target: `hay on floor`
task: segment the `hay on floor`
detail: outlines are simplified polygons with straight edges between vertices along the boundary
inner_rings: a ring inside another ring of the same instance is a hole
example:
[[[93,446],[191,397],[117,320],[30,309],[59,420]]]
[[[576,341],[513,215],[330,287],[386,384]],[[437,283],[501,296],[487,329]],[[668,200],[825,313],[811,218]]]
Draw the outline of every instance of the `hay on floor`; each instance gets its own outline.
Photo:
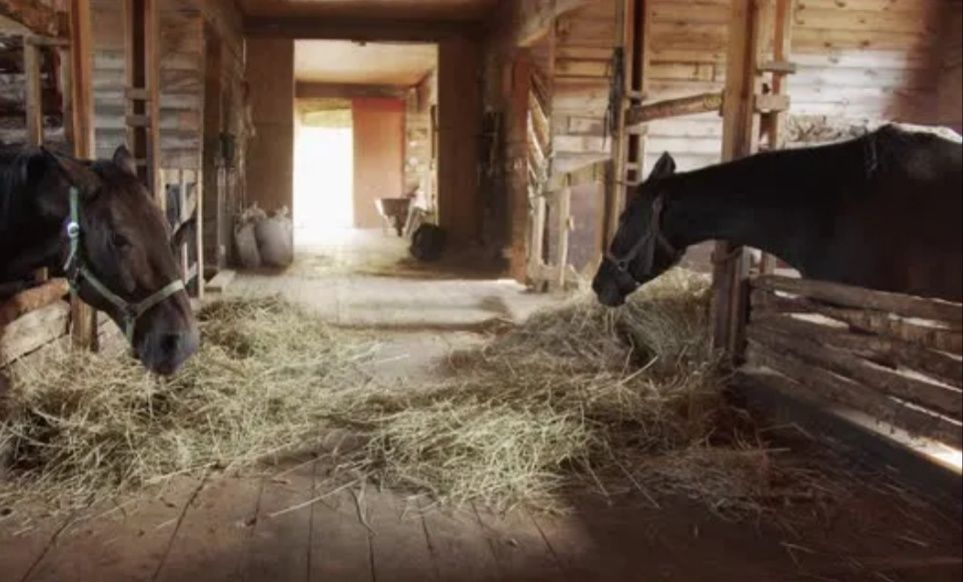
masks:
[[[181,375],[167,382],[147,375],[132,361],[87,354],[54,354],[31,369],[18,370],[0,430],[0,450],[7,450],[12,481],[0,489],[0,503],[10,504],[31,495],[69,507],[163,480],[171,475],[205,469],[241,467],[299,450],[313,450],[330,433],[351,434],[355,446],[331,451],[333,488],[349,480],[368,480],[432,495],[442,503],[478,502],[503,510],[519,504],[549,511],[566,507],[565,493],[582,485],[609,496],[634,491],[657,505],[664,494],[689,496],[724,514],[758,510],[760,499],[773,499],[788,487],[806,487],[806,480],[792,480],[753,435],[745,418],[725,405],[720,363],[710,348],[707,319],[708,283],[704,278],[677,270],[637,293],[625,307],[610,311],[586,296],[540,313],[475,350],[454,354],[434,381],[384,386],[363,371],[377,347],[372,340],[325,326],[297,307],[275,300],[227,300],[209,305],[201,313],[204,348]]]

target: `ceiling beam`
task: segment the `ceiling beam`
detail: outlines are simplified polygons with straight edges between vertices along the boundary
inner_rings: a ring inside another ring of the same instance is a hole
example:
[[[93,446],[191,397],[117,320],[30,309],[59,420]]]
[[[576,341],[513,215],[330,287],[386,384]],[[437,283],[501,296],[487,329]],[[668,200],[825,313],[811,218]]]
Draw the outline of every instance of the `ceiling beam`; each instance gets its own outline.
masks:
[[[311,40],[338,40],[404,42],[435,42],[454,37],[479,36],[483,30],[479,23],[447,20],[347,19],[312,17],[263,17],[247,16],[244,21],[244,28],[246,36],[254,38],[285,38]]]
[[[363,98],[403,98],[409,88],[400,86],[386,85],[354,84],[330,83],[306,81],[297,81],[294,95],[298,99],[321,99],[338,98],[342,99]]]
[[[64,20],[58,12],[48,6],[39,3],[35,0],[0,0],[0,16],[6,17],[22,25],[27,29],[41,36],[56,37],[66,36],[66,30],[64,26]]]

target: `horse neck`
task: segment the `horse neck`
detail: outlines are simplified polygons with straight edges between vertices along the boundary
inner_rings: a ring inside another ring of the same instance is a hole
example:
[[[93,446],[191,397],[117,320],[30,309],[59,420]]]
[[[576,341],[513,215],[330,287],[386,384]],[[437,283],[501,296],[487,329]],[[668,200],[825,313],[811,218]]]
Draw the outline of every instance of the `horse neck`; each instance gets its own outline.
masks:
[[[14,277],[23,275],[31,269],[54,265],[59,254],[60,241],[59,227],[62,220],[43,216],[36,204],[36,192],[30,187],[19,180],[20,171],[15,162],[3,168],[0,178],[0,277]]]
[[[709,240],[725,240],[735,244],[752,246],[781,257],[791,263],[804,260],[805,234],[819,228],[820,210],[864,176],[864,145],[858,140],[836,145],[760,154],[749,158],[671,177],[665,180],[665,198],[667,206],[664,228],[668,237],[678,246],[683,247]]]

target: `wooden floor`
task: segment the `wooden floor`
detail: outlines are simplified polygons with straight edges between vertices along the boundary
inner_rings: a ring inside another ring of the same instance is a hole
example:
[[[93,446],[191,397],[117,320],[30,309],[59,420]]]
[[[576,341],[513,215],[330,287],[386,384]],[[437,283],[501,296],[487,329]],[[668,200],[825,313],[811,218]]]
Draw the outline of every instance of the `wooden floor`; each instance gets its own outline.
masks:
[[[158,490],[96,506],[76,515],[39,518],[24,526],[17,508],[0,508],[0,582],[143,581],[353,582],[430,581],[793,581],[958,582],[963,575],[961,522],[873,476],[854,481],[850,494],[827,504],[798,503],[752,521],[729,522],[686,499],[662,499],[658,508],[643,498],[623,497],[609,503],[585,493],[571,493],[572,514],[557,516],[518,511],[496,516],[483,507],[466,507],[455,511],[429,507],[426,500],[368,486],[334,487],[325,461],[308,457],[245,475],[212,475],[174,480]],[[522,314],[540,302],[508,284],[489,281],[435,281],[294,273],[282,276],[239,276],[234,293],[279,292],[317,308],[319,315],[346,324],[385,325],[390,365],[383,374],[427,374],[433,358],[443,357],[450,348],[478,342],[477,323]]]

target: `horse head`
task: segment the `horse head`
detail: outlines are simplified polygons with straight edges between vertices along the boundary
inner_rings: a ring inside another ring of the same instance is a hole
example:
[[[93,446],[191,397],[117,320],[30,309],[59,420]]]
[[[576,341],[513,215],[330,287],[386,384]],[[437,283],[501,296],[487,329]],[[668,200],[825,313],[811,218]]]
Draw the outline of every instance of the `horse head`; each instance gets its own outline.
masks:
[[[624,303],[625,298],[641,286],[660,275],[678,263],[683,253],[669,242],[662,230],[662,219],[666,203],[660,181],[675,173],[675,162],[669,154],[663,154],[655,166],[646,182],[641,185],[621,216],[618,229],[605,255],[593,280],[592,287],[600,302],[608,306],[618,306]]]
[[[174,374],[199,348],[199,331],[173,253],[170,229],[163,215],[137,176],[135,161],[122,145],[111,159],[87,163],[44,150],[47,168],[58,171],[45,171],[38,191],[40,211],[48,217],[66,217],[60,234],[64,269],[73,289],[85,302],[106,313],[124,330],[135,355],[148,370],[165,375]]]

